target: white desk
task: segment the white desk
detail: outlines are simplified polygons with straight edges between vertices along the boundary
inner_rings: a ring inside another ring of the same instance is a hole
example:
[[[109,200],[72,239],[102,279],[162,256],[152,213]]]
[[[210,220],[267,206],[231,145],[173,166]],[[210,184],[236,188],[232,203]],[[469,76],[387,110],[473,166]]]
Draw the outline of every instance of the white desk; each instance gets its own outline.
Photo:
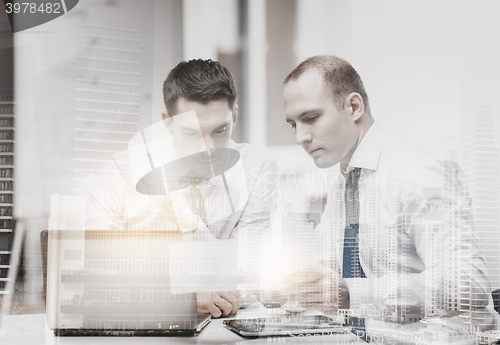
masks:
[[[227,344],[267,344],[272,343],[287,344],[367,344],[350,333],[320,336],[293,337],[244,338],[225,328],[222,323],[222,319],[213,319],[198,336],[194,337],[77,337],[56,337],[46,324],[44,314],[22,315],[5,316],[0,331],[0,345],[82,345],[145,344],[197,344],[204,345]],[[238,311],[237,317],[256,317],[275,316],[257,302],[247,308]],[[314,314],[312,311],[306,314]]]

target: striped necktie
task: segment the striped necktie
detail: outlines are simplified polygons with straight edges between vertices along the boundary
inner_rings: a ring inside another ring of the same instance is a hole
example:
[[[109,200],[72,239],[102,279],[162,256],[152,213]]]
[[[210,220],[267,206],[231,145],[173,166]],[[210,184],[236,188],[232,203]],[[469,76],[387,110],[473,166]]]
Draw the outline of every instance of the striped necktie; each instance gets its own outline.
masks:
[[[360,210],[358,185],[361,169],[357,168],[348,173],[346,180],[345,200],[346,224],[344,236],[343,261],[342,278],[365,278],[364,272],[360,264],[359,255],[359,208]],[[365,319],[346,315],[345,324],[351,327],[351,332],[367,342],[367,337],[365,325]]]
[[[346,219],[346,224],[344,236],[343,263],[342,278],[354,278],[365,277],[365,275],[359,261],[359,194],[358,185],[361,168],[356,168],[348,173],[346,181],[345,201]]]

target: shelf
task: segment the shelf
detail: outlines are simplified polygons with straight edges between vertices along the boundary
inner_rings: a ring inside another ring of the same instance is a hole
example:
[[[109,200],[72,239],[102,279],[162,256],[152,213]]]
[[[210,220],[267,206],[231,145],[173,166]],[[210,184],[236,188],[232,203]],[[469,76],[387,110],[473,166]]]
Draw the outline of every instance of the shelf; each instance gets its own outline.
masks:
[[[137,83],[120,82],[116,81],[104,80],[99,80],[99,85],[102,84],[109,84],[114,85],[127,86],[138,87],[141,86]],[[91,79],[77,78],[77,83],[78,81],[85,82],[89,82],[94,83],[94,80]]]
[[[137,133],[138,132],[120,131],[109,130],[95,129],[79,128],[75,128],[75,131],[93,133],[99,133],[114,134],[118,134],[133,135]]]
[[[127,122],[108,120],[102,120],[86,118],[75,118],[75,121],[88,122],[93,122],[111,124],[128,125],[132,125],[136,126],[139,124],[135,122]]]
[[[127,141],[115,141],[111,140],[97,139],[90,139],[78,138],[73,139],[76,141],[85,141],[107,143],[123,144],[127,144],[129,142]]]

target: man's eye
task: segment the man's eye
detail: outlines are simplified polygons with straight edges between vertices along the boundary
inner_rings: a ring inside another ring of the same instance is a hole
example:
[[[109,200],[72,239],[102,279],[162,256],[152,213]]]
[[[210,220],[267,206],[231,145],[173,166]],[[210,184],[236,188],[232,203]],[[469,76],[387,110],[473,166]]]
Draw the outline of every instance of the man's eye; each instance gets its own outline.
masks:
[[[222,134],[226,131],[226,127],[224,127],[224,128],[216,130],[212,133],[216,134]]]
[[[315,116],[310,117],[305,121],[310,122],[314,122],[318,117],[317,115]]]
[[[198,133],[196,132],[184,132],[186,136],[189,136],[193,137],[198,135]]]

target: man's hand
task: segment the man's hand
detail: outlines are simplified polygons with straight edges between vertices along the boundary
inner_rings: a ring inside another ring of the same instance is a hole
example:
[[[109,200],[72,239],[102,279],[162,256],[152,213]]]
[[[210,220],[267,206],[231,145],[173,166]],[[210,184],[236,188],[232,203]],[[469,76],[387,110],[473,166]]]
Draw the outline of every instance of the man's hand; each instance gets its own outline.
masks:
[[[340,288],[340,294],[338,304],[339,309],[349,309],[350,307],[350,301],[349,290],[346,282],[344,279],[340,279],[339,290]]]
[[[325,279],[326,275],[326,271],[316,270],[312,270],[295,273],[285,278],[285,294],[289,301],[297,301],[306,307],[344,309],[349,309],[349,291],[346,281],[338,276],[338,285],[333,286]],[[338,288],[339,294],[333,292]]]
[[[169,221],[177,225],[178,228],[182,231],[196,231],[200,225],[198,216],[193,213],[189,211],[184,214],[177,215],[174,210],[171,197],[168,195],[150,195],[149,197],[166,215]]]
[[[240,306],[238,294],[235,290],[230,292],[209,292],[197,293],[197,310],[198,314],[211,314],[213,318],[217,318],[221,316],[226,317],[231,314],[236,314],[236,313]]]
[[[309,307],[323,303],[323,296],[324,286],[323,272],[319,270],[313,270],[309,271],[305,271],[297,272],[285,278],[285,289],[284,293],[288,301],[294,301],[299,302],[306,307]]]

